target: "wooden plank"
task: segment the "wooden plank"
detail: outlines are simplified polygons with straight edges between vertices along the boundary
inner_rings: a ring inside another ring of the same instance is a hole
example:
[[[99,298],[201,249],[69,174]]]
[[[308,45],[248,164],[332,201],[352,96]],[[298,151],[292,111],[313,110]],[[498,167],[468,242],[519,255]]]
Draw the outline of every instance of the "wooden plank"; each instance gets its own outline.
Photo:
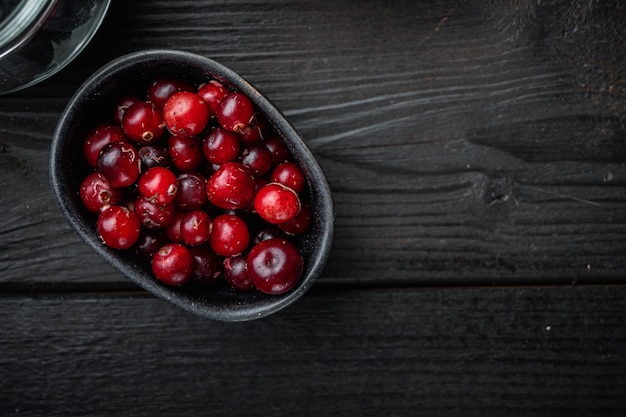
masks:
[[[0,285],[6,290],[31,290],[35,288],[134,288],[79,241],[58,213],[47,183],[48,144],[57,119],[71,93],[88,74],[114,56],[139,49],[161,47],[185,49],[212,57],[236,70],[260,87],[288,116],[319,159],[333,188],[337,217],[334,248],[322,282],[354,285],[604,283],[623,282],[626,265],[626,144],[625,69],[626,12],[619,2],[560,1],[551,3],[514,0],[507,2],[365,2],[155,1],[115,2],[101,31],[83,54],[65,70],[42,85],[0,100],[0,270]]]
[[[80,294],[0,297],[0,411],[3,415],[54,416],[95,415],[162,416],[229,415],[315,416],[326,415],[375,416],[453,415],[466,416],[620,416],[626,411],[626,358],[623,347],[626,342],[626,288],[576,288],[496,289],[314,291],[282,312],[255,322],[230,324],[208,321],[184,312],[154,298],[137,295]]]

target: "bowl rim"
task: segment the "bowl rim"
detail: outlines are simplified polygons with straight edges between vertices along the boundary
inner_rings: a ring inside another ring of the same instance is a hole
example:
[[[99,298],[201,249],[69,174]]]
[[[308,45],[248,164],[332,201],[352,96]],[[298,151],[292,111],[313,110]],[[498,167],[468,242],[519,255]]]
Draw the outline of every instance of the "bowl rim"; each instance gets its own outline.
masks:
[[[171,49],[149,49],[122,55],[106,63],[85,80],[69,100],[59,119],[52,137],[49,167],[50,181],[57,204],[66,219],[81,238],[97,253],[116,269],[143,289],[187,311],[209,318],[221,321],[246,321],[261,318],[284,308],[302,296],[313,284],[325,267],[333,241],[335,214],[331,190],[325,175],[316,159],[305,143],[301,136],[276,106],[263,94],[243,77],[231,69],[205,56],[190,52]],[[319,218],[319,229],[315,245],[317,249],[310,257],[305,272],[295,288],[284,294],[271,296],[273,301],[243,309],[210,309],[203,303],[196,302],[176,291],[176,287],[167,287],[153,279],[148,279],[138,271],[143,268],[125,263],[117,253],[94,239],[92,231],[81,214],[71,202],[64,182],[63,145],[68,141],[66,136],[77,111],[83,101],[98,94],[104,84],[123,74],[130,68],[139,65],[164,61],[170,64],[182,63],[196,67],[217,79],[221,78],[240,91],[248,95],[253,102],[265,115],[277,132],[286,142],[292,152],[306,159],[306,174],[310,182],[315,182],[316,198],[319,202],[315,215]]]

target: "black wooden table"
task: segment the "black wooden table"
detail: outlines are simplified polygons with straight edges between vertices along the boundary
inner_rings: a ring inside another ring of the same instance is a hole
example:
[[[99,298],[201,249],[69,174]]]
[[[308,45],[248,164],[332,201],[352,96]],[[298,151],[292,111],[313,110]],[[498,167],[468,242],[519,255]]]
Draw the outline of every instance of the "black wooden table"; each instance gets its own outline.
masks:
[[[626,415],[626,6],[620,1],[343,1],[114,1],[102,29],[82,54],[62,72],[38,86],[0,99],[0,415],[231,416],[458,416]],[[270,317],[247,323],[214,322],[189,314],[140,290],[91,251],[68,226],[53,200],[48,175],[49,144],[59,116],[70,96],[89,74],[109,60],[127,52],[162,46],[206,55],[238,71],[270,97],[298,129],[324,169],[333,190],[337,218],[333,250],[323,276],[302,300]]]

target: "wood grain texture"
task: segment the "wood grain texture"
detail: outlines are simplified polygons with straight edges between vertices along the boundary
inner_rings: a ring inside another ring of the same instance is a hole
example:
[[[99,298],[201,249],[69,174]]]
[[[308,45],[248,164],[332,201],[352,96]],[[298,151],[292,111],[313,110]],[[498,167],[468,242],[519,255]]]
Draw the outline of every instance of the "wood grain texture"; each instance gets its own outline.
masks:
[[[0,100],[0,271],[0,286],[7,291],[65,288],[134,288],[79,241],[56,209],[47,180],[48,145],[57,119],[72,92],[94,70],[115,56],[145,48],[178,48],[209,56],[236,70],[262,89],[287,115],[319,159],[333,189],[337,216],[334,249],[321,283],[355,285],[606,283],[623,281],[626,264],[626,121],[624,65],[626,12],[620,2],[558,1],[554,2],[508,1],[370,2],[337,1],[235,1],[114,1],[104,26],[87,49],[67,69],[43,84]]]
[[[210,322],[188,314],[154,298],[136,295],[56,295],[0,298],[0,413],[4,415],[52,416],[113,415],[138,416],[247,416],[251,415],[296,416],[340,415],[345,416],[563,416],[621,416],[626,410],[626,359],[623,348],[626,338],[626,288],[571,288],[541,289],[483,289],[312,291],[300,302],[275,315],[255,322],[232,324]]]

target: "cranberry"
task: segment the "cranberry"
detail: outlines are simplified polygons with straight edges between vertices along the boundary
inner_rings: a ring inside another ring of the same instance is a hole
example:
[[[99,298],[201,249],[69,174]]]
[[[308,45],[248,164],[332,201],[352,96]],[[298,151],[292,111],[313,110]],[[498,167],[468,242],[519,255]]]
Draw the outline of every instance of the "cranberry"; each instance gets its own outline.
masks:
[[[105,245],[115,249],[127,249],[134,245],[138,239],[140,234],[141,228],[139,220],[134,212],[123,206],[115,205],[102,211],[99,215],[97,221],[97,230],[100,237]]]
[[[270,183],[258,191],[254,199],[254,208],[261,218],[270,223],[274,224],[278,224],[286,222],[294,218],[300,210],[301,205],[297,194],[290,188],[278,183]]]
[[[248,228],[245,222],[238,216],[231,214],[223,214],[213,219],[213,225],[211,233],[209,237],[209,243],[211,247],[218,255],[226,257],[240,254],[247,248],[250,237]]]
[[[159,205],[165,205],[173,202],[176,196],[178,188],[178,181],[177,177],[172,171],[167,168],[157,166],[149,169],[142,174],[140,176],[138,180],[138,190],[139,194]]]
[[[174,220],[175,212],[175,207],[173,203],[162,205],[157,204],[151,199],[139,196],[135,201],[133,210],[137,215],[141,223],[145,228],[152,229],[162,229],[166,227]]]
[[[146,144],[151,143],[161,138],[164,132],[165,127],[162,114],[158,106],[151,102],[140,101],[133,104],[125,111],[122,123],[122,127],[125,133],[131,141],[138,143]]]
[[[119,204],[123,198],[123,194],[120,190],[113,187],[111,185],[100,173],[94,172],[89,175],[82,181],[79,193],[84,206],[91,212],[98,213],[109,206]]]
[[[222,164],[236,159],[240,150],[240,142],[238,137],[236,134],[219,127],[214,127],[207,134],[203,141],[202,148],[205,157],[211,164]]]
[[[269,294],[281,294],[293,288],[299,280],[303,271],[303,260],[302,256],[294,244],[284,239],[272,238],[259,243],[253,246],[247,257],[247,266],[250,277],[254,285],[259,291]]]
[[[212,230],[212,223],[210,217],[207,212],[199,209],[195,209],[185,213],[181,220],[181,235],[184,242],[191,246],[196,246],[204,243],[207,241]]]
[[[261,144],[251,144],[242,151],[241,158],[242,164],[249,168],[255,177],[260,177],[268,173],[272,166],[272,156],[269,150]]]
[[[255,183],[254,178],[248,169],[242,164],[235,162],[227,162],[220,166],[218,170],[208,179],[207,188],[207,195],[210,202],[216,206],[225,209],[231,209],[246,208],[254,198],[255,188]]]
[[[193,279],[206,284],[214,283],[222,274],[222,264],[220,258],[206,244],[189,248],[194,260],[194,264]]]
[[[173,94],[167,101],[163,108],[163,118],[168,129],[173,135],[188,137],[197,135],[205,129],[210,117],[209,111],[201,97],[194,93],[187,91],[182,91]]]
[[[142,167],[145,170],[158,166],[169,168],[172,163],[170,156],[166,149],[162,146],[156,145],[146,145],[141,147],[138,151],[140,159],[141,159]]]
[[[175,200],[176,207],[186,210],[196,209],[201,207],[207,202],[206,184],[207,182],[204,176],[195,172],[186,172],[178,175],[178,189]]]
[[[193,91],[194,87],[190,84],[179,79],[168,77],[161,77],[152,82],[148,88],[147,93],[148,99],[156,104],[160,107],[163,108],[168,99],[175,93],[182,91]]]
[[[171,157],[174,167],[181,171],[191,171],[196,170],[203,164],[204,160],[201,145],[198,139],[194,137],[170,136],[168,139],[168,151]]]
[[[284,231],[276,225],[269,224],[264,226],[257,230],[252,243],[256,244],[269,239],[275,238],[279,238],[286,239],[287,237]]]
[[[87,163],[95,169],[98,156],[104,146],[110,143],[127,140],[120,126],[109,124],[101,124],[88,133],[83,143],[83,153]]]
[[[313,219],[313,213],[310,206],[304,203],[301,203],[300,211],[294,218],[286,222],[278,224],[278,227],[286,233],[290,235],[300,235],[308,231],[311,227]]]
[[[268,129],[267,121],[263,117],[256,113],[249,125],[239,130],[239,134],[242,142],[247,145],[248,145],[262,141]]]
[[[216,111],[217,119],[221,126],[227,130],[235,132],[240,131],[251,123],[254,113],[254,108],[252,102],[245,94],[238,92],[232,92],[225,96],[220,103]]]
[[[108,144],[102,148],[96,163],[97,169],[109,182],[113,187],[118,188],[127,187],[135,183],[140,174],[141,166],[141,162],[137,151],[130,143],[121,141]]]
[[[167,285],[174,286],[179,286],[188,282],[194,271],[194,259],[189,249],[183,245],[178,243],[170,243],[165,245],[156,252],[152,259],[152,270],[154,274],[159,280]]]
[[[275,167],[270,176],[270,182],[280,183],[290,188],[299,194],[303,191],[306,185],[306,179],[300,167],[295,162],[283,162]]]
[[[217,108],[222,100],[230,91],[221,83],[215,80],[210,80],[210,81],[202,85],[198,88],[197,93],[205,102],[205,104],[208,108],[211,115],[215,115]]]
[[[238,256],[228,257],[223,260],[223,270],[225,279],[231,287],[238,291],[244,292],[253,290],[254,286],[248,272],[246,257],[239,255]]]
[[[182,233],[181,228],[182,220],[186,212],[178,210],[174,213],[174,218],[166,228],[166,234],[168,238],[171,242],[180,243],[184,243],[184,239],[182,237]]]
[[[262,142],[270,151],[272,155],[272,160],[274,164],[279,164],[288,160],[290,155],[287,147],[278,136],[270,136]]]
[[[128,95],[124,96],[117,101],[114,108],[114,119],[117,124],[121,126],[123,122],[123,118],[124,114],[129,107],[133,104],[142,100],[138,97],[134,95]]]
[[[150,261],[155,253],[163,246],[170,242],[162,230],[150,229],[143,229],[135,245],[135,252],[140,259],[144,261]]]

